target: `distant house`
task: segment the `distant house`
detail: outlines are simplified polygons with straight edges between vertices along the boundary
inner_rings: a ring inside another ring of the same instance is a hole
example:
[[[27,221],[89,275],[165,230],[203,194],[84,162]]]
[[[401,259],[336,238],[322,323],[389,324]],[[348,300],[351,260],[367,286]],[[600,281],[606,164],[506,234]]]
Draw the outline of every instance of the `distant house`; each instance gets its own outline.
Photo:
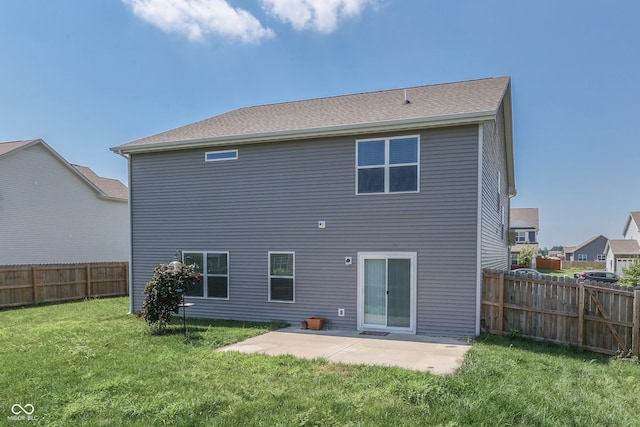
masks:
[[[628,217],[625,224],[622,234],[624,239],[632,239],[640,242],[640,212],[631,212]]]
[[[624,239],[618,240],[609,240],[605,250],[606,254],[606,266],[607,270],[618,274],[623,274],[623,268],[634,262],[640,262],[640,212],[630,212],[622,232]]]
[[[336,328],[450,336],[473,336],[480,332],[481,269],[508,267],[508,223],[509,197],[515,195],[510,81],[508,77],[382,91],[242,108],[173,130],[112,148],[130,160],[132,228],[131,304],[134,311],[141,309],[144,286],[157,263],[169,262],[178,249],[184,261],[203,273],[203,282],[189,296],[191,316],[255,320],[283,319],[296,325],[309,316],[325,317]]]
[[[576,247],[565,247],[564,256],[565,261],[605,261],[606,258],[605,249],[608,239],[603,235],[599,235],[591,238]]]
[[[117,180],[99,177],[87,167],[70,164],[41,139],[0,143],[0,265],[121,261],[128,261],[128,191],[126,186]]]
[[[538,208],[511,208],[509,221],[510,225],[511,246],[510,247],[510,261],[511,265],[518,265],[520,253],[525,247],[531,247],[536,253],[539,248],[538,240],[539,224],[539,212]],[[535,263],[535,256],[532,262]]]
[[[623,268],[628,267],[631,263],[640,262],[640,245],[638,241],[630,239],[626,239],[622,240],[609,240],[605,248],[606,254],[606,270],[618,274],[623,274]]]

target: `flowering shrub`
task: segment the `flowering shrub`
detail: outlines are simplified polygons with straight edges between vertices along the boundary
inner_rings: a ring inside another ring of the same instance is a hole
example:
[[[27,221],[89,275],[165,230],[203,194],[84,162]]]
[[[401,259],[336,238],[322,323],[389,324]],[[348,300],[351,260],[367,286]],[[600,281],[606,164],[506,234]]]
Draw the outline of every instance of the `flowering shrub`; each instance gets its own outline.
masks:
[[[160,264],[154,269],[153,276],[147,283],[144,289],[145,299],[143,302],[142,309],[138,317],[144,317],[148,324],[159,323],[159,328],[161,331],[163,323],[167,323],[171,320],[172,314],[179,312],[179,306],[182,302],[183,294],[192,289],[196,281],[200,280],[199,274],[195,273],[192,266],[185,265],[181,263],[173,263],[169,265]]]

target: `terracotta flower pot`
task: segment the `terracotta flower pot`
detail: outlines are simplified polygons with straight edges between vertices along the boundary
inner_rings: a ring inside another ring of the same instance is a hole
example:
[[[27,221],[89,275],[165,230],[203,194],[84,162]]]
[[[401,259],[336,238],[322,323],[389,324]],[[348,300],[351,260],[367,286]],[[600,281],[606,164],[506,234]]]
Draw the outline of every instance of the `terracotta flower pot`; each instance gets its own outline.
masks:
[[[306,320],[309,329],[314,330],[320,330],[323,328],[324,324],[324,318],[320,318],[312,317]]]

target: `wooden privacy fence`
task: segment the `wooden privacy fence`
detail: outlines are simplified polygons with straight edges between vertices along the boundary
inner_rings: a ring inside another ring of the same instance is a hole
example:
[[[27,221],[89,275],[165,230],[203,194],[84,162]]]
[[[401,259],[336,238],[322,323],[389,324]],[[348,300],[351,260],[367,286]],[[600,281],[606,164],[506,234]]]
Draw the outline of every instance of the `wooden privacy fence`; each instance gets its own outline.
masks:
[[[93,297],[122,296],[128,294],[128,263],[99,263],[77,264],[0,266],[0,308],[5,307],[28,305],[39,303],[67,301]]]
[[[561,269],[565,269],[578,268],[586,270],[604,270],[606,267],[606,261],[568,261],[562,260],[561,265]]]
[[[561,270],[561,262],[563,262],[559,259],[547,258],[537,257],[536,260],[536,268],[538,269],[551,270]]]
[[[518,276],[508,273],[493,271],[483,271],[481,318],[482,326],[487,332],[500,335],[517,334],[521,336],[558,343],[574,345],[587,350],[611,355],[615,354],[639,356],[640,342],[640,288],[632,288],[596,282],[584,282],[576,283],[575,279],[566,278]]]

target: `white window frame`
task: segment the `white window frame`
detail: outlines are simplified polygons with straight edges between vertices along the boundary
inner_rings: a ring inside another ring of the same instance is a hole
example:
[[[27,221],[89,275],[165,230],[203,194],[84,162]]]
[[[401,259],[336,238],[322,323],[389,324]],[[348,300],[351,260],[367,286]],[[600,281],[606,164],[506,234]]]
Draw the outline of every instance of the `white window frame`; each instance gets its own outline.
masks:
[[[296,286],[296,282],[295,278],[296,274],[296,257],[294,251],[268,251],[268,255],[267,259],[268,263],[267,268],[268,266],[267,274],[268,272],[268,302],[291,304],[295,302]],[[292,300],[279,300],[271,298],[271,279],[273,278],[292,279]],[[272,275],[271,272],[271,255],[292,255],[293,257],[292,276]]]
[[[185,295],[186,298],[190,298],[214,300],[230,300],[230,256],[229,251],[221,251],[211,250],[207,251],[197,250],[181,250],[183,259],[182,262],[188,265],[185,259],[185,254],[196,253],[202,255],[203,259],[202,272],[199,272],[203,287],[203,295],[199,296]],[[207,254],[226,254],[227,260],[227,275],[217,274],[208,274],[206,270],[207,268]],[[215,297],[208,297],[208,276],[217,277],[227,277],[227,298]]]
[[[582,254],[577,254],[577,261],[588,261],[588,255],[586,254],[580,253]]]
[[[355,174],[355,194],[361,196],[387,194],[411,194],[420,192],[420,145],[421,147],[420,135],[396,135],[398,136],[361,139],[356,139]],[[390,164],[390,140],[403,139],[406,138],[416,138],[417,142],[417,162],[409,163]],[[404,166],[416,166],[416,190],[406,191],[389,191],[390,177],[390,169],[396,167],[402,167]],[[384,165],[375,165],[359,166],[358,161],[359,143],[370,141],[384,141],[385,145],[385,161]],[[374,169],[377,168],[384,168],[384,192],[375,192],[359,193],[358,171],[361,169]]]
[[[232,160],[237,160],[238,158],[238,151],[239,150],[236,149],[232,150],[226,150],[214,151],[206,152],[205,155],[205,162],[212,162]],[[230,157],[214,158],[209,159],[209,155],[225,155],[230,153],[233,153],[233,156]]]
[[[516,244],[524,243],[527,243],[528,241],[528,231],[516,231],[515,233],[516,240],[515,238]],[[521,241],[520,237],[521,233],[524,237]]]

